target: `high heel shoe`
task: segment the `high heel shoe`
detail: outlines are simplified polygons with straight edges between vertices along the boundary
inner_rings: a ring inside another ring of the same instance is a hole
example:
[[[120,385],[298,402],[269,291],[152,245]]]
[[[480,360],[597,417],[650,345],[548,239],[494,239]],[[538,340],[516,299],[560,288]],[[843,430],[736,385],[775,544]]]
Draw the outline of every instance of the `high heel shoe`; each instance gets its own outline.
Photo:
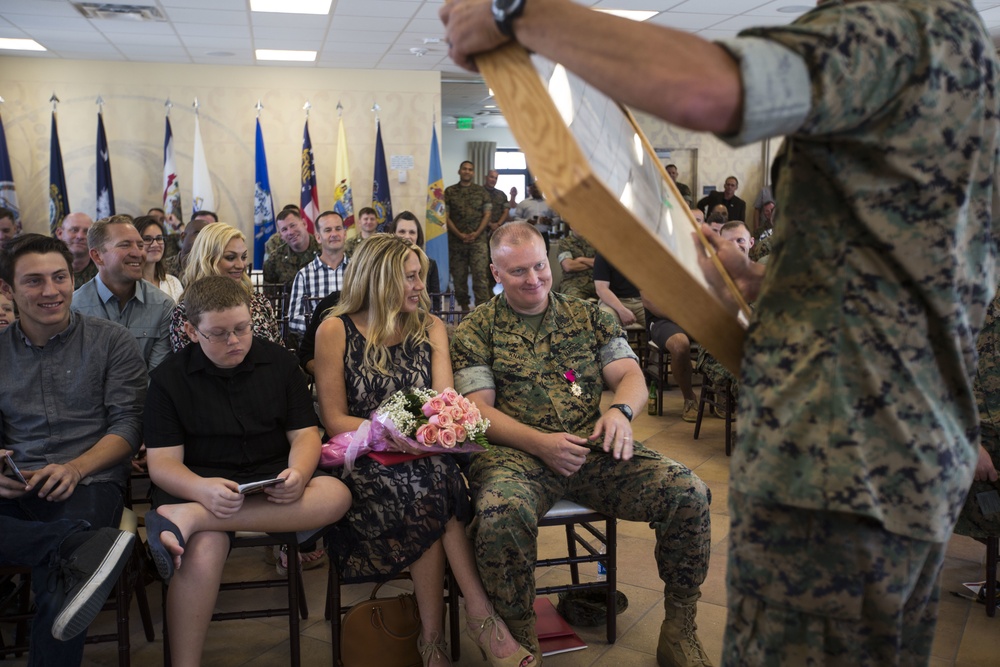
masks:
[[[502,658],[492,653],[491,640],[494,635],[499,642],[504,641],[509,631],[500,617],[490,608],[490,614],[485,618],[475,618],[467,613],[467,623],[465,632],[478,645],[484,660],[488,660],[493,667],[526,667],[534,662],[534,656],[521,645],[512,655]]]
[[[422,637],[418,637],[417,645],[424,667],[426,667],[435,656],[435,654],[439,654],[450,665],[451,663],[448,654],[448,649],[447,644],[441,635],[435,632],[429,642],[425,642]]]

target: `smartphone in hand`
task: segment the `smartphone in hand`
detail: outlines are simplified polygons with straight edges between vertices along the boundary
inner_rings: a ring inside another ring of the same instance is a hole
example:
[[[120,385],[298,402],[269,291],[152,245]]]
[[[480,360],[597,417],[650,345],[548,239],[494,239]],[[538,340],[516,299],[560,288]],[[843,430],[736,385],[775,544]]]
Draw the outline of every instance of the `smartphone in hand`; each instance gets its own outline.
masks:
[[[238,485],[238,493],[245,495],[249,495],[263,492],[264,488],[284,483],[284,478],[274,478],[272,479],[264,480]]]
[[[26,486],[29,486],[26,480],[12,459],[9,453],[4,454],[4,460],[6,465],[14,475],[20,482]]]

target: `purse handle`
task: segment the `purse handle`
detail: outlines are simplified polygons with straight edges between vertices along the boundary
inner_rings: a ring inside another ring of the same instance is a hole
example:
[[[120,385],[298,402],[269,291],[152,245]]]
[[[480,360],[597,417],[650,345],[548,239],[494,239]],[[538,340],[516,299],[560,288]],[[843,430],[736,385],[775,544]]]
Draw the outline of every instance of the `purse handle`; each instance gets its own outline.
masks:
[[[402,635],[394,633],[386,624],[383,615],[382,607],[373,607],[371,617],[371,623],[373,627],[380,630],[393,639],[405,641],[416,637],[420,630],[419,623],[412,632]]]
[[[381,587],[391,581],[404,580],[412,580],[412,575],[408,572],[400,572],[391,579],[377,583],[372,591],[369,599],[372,600],[377,599],[377,594]]]

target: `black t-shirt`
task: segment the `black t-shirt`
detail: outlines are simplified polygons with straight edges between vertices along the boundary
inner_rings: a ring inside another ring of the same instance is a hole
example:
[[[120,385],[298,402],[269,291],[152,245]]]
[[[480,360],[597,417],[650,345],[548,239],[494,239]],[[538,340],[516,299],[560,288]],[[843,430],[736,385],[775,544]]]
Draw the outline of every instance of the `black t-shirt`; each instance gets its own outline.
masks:
[[[184,464],[197,474],[204,476],[223,476],[238,482],[255,481],[263,471],[271,473],[287,468],[290,447],[286,432],[319,425],[304,375],[297,365],[295,356],[280,345],[255,337],[246,358],[235,369],[219,369],[207,358],[197,343],[171,355],[151,373],[144,414],[144,438],[147,449],[184,445]]]
[[[609,282],[611,292],[620,299],[625,298],[640,298],[640,291],[627,278],[611,265],[599,254],[594,257],[593,278],[596,281],[600,280]]]

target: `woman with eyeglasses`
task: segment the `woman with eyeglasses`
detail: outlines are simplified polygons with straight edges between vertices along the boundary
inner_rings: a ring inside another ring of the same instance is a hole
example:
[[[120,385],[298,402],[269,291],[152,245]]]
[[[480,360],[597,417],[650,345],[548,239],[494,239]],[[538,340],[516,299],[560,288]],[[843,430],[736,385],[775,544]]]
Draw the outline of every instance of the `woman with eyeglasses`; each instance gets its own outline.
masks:
[[[184,288],[178,278],[167,273],[164,264],[165,237],[163,229],[155,218],[151,216],[136,217],[133,222],[143,240],[144,247],[146,251],[146,261],[143,267],[143,279],[149,282],[170,296],[175,302],[179,302]]]
[[[261,294],[254,291],[247,271],[248,251],[244,234],[228,224],[219,222],[206,225],[198,235],[187,258],[183,276],[183,284],[190,285],[204,277],[221,275],[232,279],[242,285],[251,296],[251,317],[254,336],[281,344],[280,332],[270,302]],[[187,319],[183,301],[179,301],[172,314],[170,330],[170,341],[173,352],[181,350],[191,342],[185,331]]]

